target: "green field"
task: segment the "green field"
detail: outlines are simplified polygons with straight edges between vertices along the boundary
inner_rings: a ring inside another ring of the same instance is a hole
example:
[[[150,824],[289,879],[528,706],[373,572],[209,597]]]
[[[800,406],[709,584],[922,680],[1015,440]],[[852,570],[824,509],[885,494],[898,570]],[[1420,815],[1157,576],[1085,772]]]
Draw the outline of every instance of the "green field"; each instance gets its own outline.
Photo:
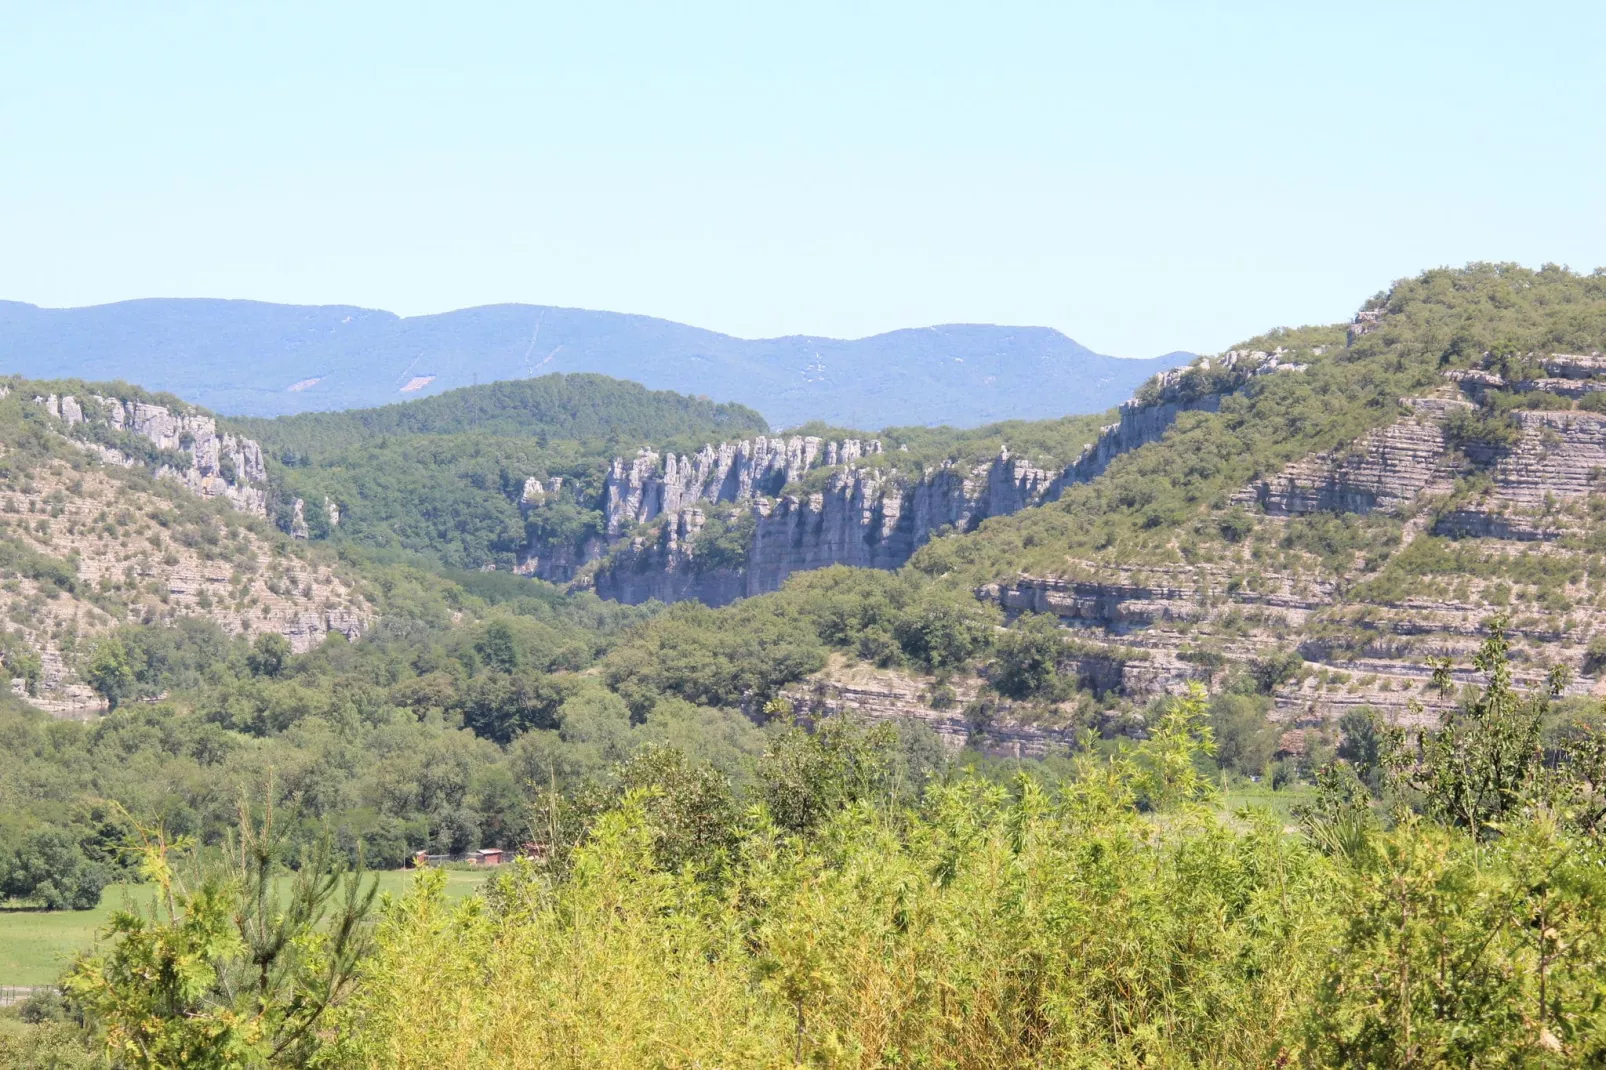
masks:
[[[1241,809],[1268,811],[1274,818],[1286,824],[1293,823],[1292,809],[1297,805],[1311,802],[1314,797],[1314,790],[1306,784],[1291,785],[1275,791],[1266,783],[1248,783],[1240,782],[1224,790],[1219,797],[1219,807],[1228,813],[1234,813]]]
[[[151,885],[108,885],[96,910],[81,911],[0,910],[0,986],[43,985],[53,983],[78,952],[91,946],[112,912],[127,905],[148,908],[154,890]],[[447,895],[459,898],[476,890],[488,875],[486,871],[447,871]],[[411,871],[389,871],[378,873],[381,893],[399,894],[406,889],[412,877]]]

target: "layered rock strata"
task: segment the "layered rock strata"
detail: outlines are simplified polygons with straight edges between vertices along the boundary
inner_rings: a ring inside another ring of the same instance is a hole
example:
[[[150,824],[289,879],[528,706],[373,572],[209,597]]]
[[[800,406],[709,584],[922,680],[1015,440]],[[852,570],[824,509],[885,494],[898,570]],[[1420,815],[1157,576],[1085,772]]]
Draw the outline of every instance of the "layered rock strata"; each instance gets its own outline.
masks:
[[[903,672],[847,663],[836,657],[826,669],[784,691],[798,723],[811,724],[826,716],[849,714],[873,721],[914,722],[927,726],[951,752],[967,746],[1002,757],[1038,757],[1067,752],[1074,742],[1075,730],[1069,726],[1033,723],[1013,718],[1008,711],[982,720],[971,720],[966,713],[979,691],[980,680],[956,676],[940,703],[926,683]]]
[[[209,618],[227,633],[251,636],[274,632],[286,637],[296,652],[308,650],[334,632],[356,640],[371,619],[351,585],[315,557],[283,552],[238,519],[206,515],[175,520],[171,504],[127,483],[122,473],[106,468],[77,469],[57,458],[30,471],[30,489],[0,486],[0,539],[64,563],[73,579],[70,588],[23,574],[9,576],[0,593],[0,612],[19,625],[20,640],[40,655],[44,674],[30,702],[58,716],[92,716],[104,705],[73,673],[65,642],[74,636],[80,653],[94,637],[123,622],[158,624],[194,617]],[[124,608],[114,616],[114,601]]]
[[[1431,487],[1449,491],[1455,472],[1448,456],[1444,423],[1451,410],[1472,407],[1460,400],[1421,398],[1402,401],[1413,414],[1368,433],[1355,443],[1293,462],[1277,474],[1237,491],[1232,500],[1239,504],[1256,505],[1270,515],[1292,516],[1318,512],[1400,512]]]

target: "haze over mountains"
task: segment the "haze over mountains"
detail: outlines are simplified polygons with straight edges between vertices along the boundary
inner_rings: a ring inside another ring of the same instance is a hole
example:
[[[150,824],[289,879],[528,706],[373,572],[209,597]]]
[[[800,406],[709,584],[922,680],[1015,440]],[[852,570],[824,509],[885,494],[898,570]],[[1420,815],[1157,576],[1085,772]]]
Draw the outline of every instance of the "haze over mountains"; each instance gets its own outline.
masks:
[[[644,384],[753,406],[779,427],[816,419],[853,427],[943,423],[967,427],[1003,419],[1034,419],[1101,411],[1121,402],[1154,373],[1186,362],[1192,354],[1174,353],[1146,360],[1101,356],[1051,328],[960,324],[901,330],[856,340],[801,336],[747,340],[651,317],[533,305],[495,305],[411,318],[350,306],[302,306],[205,299],[147,299],[74,309],[50,309],[0,300],[0,371],[31,376],[126,380],[175,393],[224,414],[266,416],[387,404],[483,382],[559,372],[598,372]]]

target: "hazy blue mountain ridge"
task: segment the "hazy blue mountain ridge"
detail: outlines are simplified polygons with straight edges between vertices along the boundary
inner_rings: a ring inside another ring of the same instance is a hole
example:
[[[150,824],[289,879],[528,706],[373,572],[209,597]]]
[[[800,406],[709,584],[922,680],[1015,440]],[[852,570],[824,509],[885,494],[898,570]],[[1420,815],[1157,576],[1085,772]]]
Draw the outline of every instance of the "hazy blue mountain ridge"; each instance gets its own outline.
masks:
[[[1107,410],[1155,372],[1186,362],[1188,353],[1135,361],[1099,355],[1052,328],[962,324],[900,330],[856,340],[803,336],[747,340],[647,316],[530,305],[494,305],[410,318],[349,306],[301,306],[209,299],[146,299],[84,308],[51,309],[0,301],[0,371],[35,377],[118,378],[173,392],[223,414],[267,416],[383,405],[474,384],[559,372],[596,372],[642,384],[752,406],[779,427],[814,419],[850,426],[944,423],[965,427],[1003,419],[1035,419]]]

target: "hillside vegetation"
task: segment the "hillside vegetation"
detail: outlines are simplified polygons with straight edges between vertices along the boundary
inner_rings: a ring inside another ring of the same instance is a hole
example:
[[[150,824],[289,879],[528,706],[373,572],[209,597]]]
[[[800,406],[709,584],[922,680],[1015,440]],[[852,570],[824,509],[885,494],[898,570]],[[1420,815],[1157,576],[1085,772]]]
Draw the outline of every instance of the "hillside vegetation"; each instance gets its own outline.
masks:
[[[370,409],[298,415],[275,420],[237,419],[233,422],[268,448],[300,457],[313,457],[389,435],[474,433],[548,439],[599,441],[618,444],[767,432],[769,426],[758,412],[739,404],[722,404],[668,391],[650,391],[638,384],[595,374],[553,374],[535,378],[500,382],[454,390],[432,397]]]
[[[0,893],[16,908],[88,907],[112,878],[154,882],[156,908],[116,918],[96,950],[0,1030],[0,1066],[89,1065],[100,1053],[125,1066],[1594,1066],[1606,1057],[1606,715],[1596,688],[1606,666],[1606,506],[1591,469],[1606,467],[1595,353],[1606,347],[1606,277],[1480,264],[1400,282],[1348,326],[1275,331],[1241,348],[1282,352],[1290,367],[1252,376],[1214,362],[1141,396],[1220,395],[1052,502],[933,537],[902,570],[817,568],[734,605],[622,605],[503,571],[463,570],[474,544],[404,522],[408,510],[468,525],[473,500],[419,487],[460,485],[504,500],[558,442],[464,430],[380,434],[279,474],[371,485],[390,509],[320,545],[197,502],[218,540],[197,554],[269,553],[268,579],[342,583],[365,614],[357,639],[333,630],[305,649],[171,595],[166,615],[126,587],[58,654],[65,672],[112,708],[83,722],[53,719],[25,704],[32,637],[6,654],[18,694],[0,710]],[[22,488],[57,467],[156,495],[179,494],[154,457],[128,468],[106,464],[19,390],[0,404],[19,514],[0,534],[24,602],[79,597],[94,550],[112,560],[152,533],[53,508]],[[402,898],[372,902],[357,871],[495,846],[525,855],[462,904],[449,903],[432,868]],[[88,538],[77,556],[53,557],[37,538],[41,521],[51,538]],[[1071,421],[1035,431],[1048,451],[1086,432]],[[266,896],[292,870],[291,910]],[[1251,790],[1276,810],[1227,808]],[[960,436],[908,450],[966,449]],[[315,516],[318,483],[296,487]],[[583,441],[567,457],[599,464]]]

